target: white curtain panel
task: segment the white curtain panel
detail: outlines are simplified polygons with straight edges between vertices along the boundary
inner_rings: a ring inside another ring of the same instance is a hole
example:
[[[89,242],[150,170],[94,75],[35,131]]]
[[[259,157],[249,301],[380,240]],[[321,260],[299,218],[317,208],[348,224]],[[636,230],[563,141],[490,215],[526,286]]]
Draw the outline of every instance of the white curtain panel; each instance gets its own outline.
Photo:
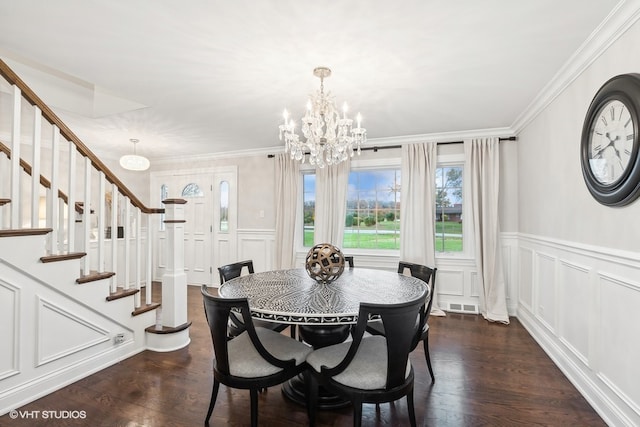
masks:
[[[421,144],[406,144],[402,146],[401,173],[401,206],[400,219],[400,260],[413,263],[425,265],[429,267],[435,267],[435,244],[434,240],[435,230],[435,179],[437,164],[437,143],[423,143]],[[432,307],[431,315],[446,315],[438,306],[437,290],[437,285]]]
[[[469,169],[469,173],[471,189],[469,193],[471,197],[470,204],[473,210],[472,221],[472,229],[474,233],[476,266],[480,288],[480,309],[482,314],[487,320],[509,324],[506,300],[506,288],[502,266],[498,209],[499,185],[499,138],[479,138],[464,142],[465,158],[465,163]]]
[[[276,225],[275,246],[274,263],[276,269],[284,269],[293,268],[295,263],[295,249],[294,251],[296,221],[297,203],[299,197],[300,185],[300,169],[299,162],[292,160],[288,154],[284,153],[280,153],[275,156],[276,165],[275,169],[276,197]]]
[[[350,159],[336,165],[328,165],[323,168],[316,168],[316,187],[314,244],[329,243],[340,248],[342,247],[346,213],[346,202],[350,169]]]

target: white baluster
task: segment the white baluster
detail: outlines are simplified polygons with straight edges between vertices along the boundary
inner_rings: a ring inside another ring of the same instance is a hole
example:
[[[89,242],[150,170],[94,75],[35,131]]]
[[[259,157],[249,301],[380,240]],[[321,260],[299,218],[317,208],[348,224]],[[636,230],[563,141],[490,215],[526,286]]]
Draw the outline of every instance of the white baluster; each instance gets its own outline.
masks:
[[[86,254],[83,258],[83,271],[85,275],[90,274],[90,251],[91,217],[91,174],[92,168],[91,161],[87,156],[84,159],[85,170],[84,183],[84,195],[82,221],[83,250]]]
[[[59,224],[60,220],[59,203],[58,197],[60,176],[59,175],[60,171],[59,156],[60,134],[59,128],[53,124],[52,133],[51,187],[47,197],[47,227],[52,229],[50,235],[50,239],[48,243],[48,249],[51,254],[59,254],[59,241],[63,231]]]
[[[69,142],[69,160],[68,171],[69,177],[68,199],[67,208],[68,212],[67,223],[67,251],[70,253],[75,250],[75,230],[76,222],[75,224],[76,214],[75,208],[76,198],[75,194],[76,192],[76,155],[77,151],[75,145],[71,142]]]
[[[135,209],[136,213],[136,233],[135,237],[136,251],[135,258],[136,262],[135,285],[135,289],[140,290],[141,286],[142,264],[141,231],[141,210],[138,208]],[[135,305],[136,308],[140,307],[141,303],[140,291],[134,295]]]
[[[146,304],[150,304],[152,301],[152,285],[153,287],[152,275],[152,215],[147,213],[147,226],[146,241],[147,245],[146,264],[146,294],[145,296]]]
[[[32,183],[31,190],[32,199],[31,204],[31,227],[35,228],[39,228],[40,208],[39,197],[40,193],[41,147],[41,138],[42,140],[41,127],[42,119],[41,110],[35,105],[34,110],[33,137],[32,170],[32,174],[31,178]]]
[[[101,171],[99,173],[99,183],[98,198],[99,202],[98,221],[98,261],[97,269],[98,273],[103,273],[105,270],[105,226],[106,222],[105,220],[106,208],[105,204],[106,182],[105,173]]]
[[[118,211],[119,207],[118,204],[119,194],[117,185],[112,183],[111,198],[111,247],[112,261],[111,266],[112,272],[117,273],[112,277],[111,286],[111,293],[117,292],[118,270],[117,272],[118,264]]]
[[[21,91],[17,86],[13,85],[13,110],[12,133],[11,156],[11,183],[10,224],[11,228],[16,229],[21,228],[22,221],[20,213],[21,202],[20,193],[20,176],[21,172],[20,165],[21,123]]]
[[[124,272],[124,289],[126,290],[130,288],[130,270],[131,266],[130,251],[131,223],[131,215],[130,210],[131,204],[129,198],[125,196],[124,201],[125,208],[123,226],[124,224],[124,259],[125,263]]]

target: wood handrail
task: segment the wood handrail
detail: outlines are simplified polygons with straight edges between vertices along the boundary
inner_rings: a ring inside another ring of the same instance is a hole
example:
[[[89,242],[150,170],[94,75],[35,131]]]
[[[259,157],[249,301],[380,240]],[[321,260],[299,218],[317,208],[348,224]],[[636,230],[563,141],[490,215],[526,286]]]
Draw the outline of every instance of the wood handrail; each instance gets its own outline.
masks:
[[[105,174],[106,179],[117,186],[120,193],[129,198],[132,204],[146,214],[164,213],[164,208],[150,208],[145,206],[115,175],[61,120],[17,75],[5,62],[0,59],[0,73],[9,83],[18,87],[21,91],[23,96],[30,104],[38,107],[41,111],[43,116],[49,123],[58,127],[62,136],[73,143],[81,154],[90,159],[94,167]]]

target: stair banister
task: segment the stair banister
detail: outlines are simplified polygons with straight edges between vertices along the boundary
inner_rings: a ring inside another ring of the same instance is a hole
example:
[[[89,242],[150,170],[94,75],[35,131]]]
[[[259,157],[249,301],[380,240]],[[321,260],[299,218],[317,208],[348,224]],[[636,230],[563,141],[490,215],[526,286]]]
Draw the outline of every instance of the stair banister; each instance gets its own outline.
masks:
[[[122,242],[124,254],[124,266],[119,274],[123,289],[134,295],[135,315],[154,309],[158,305],[151,303],[152,268],[151,221],[148,214],[164,214],[164,208],[150,208],[144,205],[119,179],[1,59],[0,74],[12,87],[13,113],[10,148],[0,142],[0,151],[5,153],[10,163],[10,199],[2,199],[0,206],[0,215],[6,204],[10,205],[10,230],[1,230],[2,235],[11,235],[13,231],[20,232],[22,227],[22,206],[20,190],[25,188],[20,183],[22,171],[31,177],[31,198],[25,206],[30,212],[28,220],[32,228],[40,225],[40,188],[46,188],[46,225],[51,231],[47,244],[47,252],[52,255],[81,255],[86,252],[81,262],[81,276],[77,282],[86,283],[94,279],[87,277],[95,265],[99,277],[104,272],[104,278],[113,277],[109,286],[110,294],[106,300],[116,299],[121,291],[114,276],[105,271],[106,259],[104,232],[107,224],[111,223],[111,266],[115,273],[118,267],[118,204],[124,212],[124,238]],[[32,146],[31,166],[21,158],[21,144],[26,135],[22,135],[23,98],[33,107]],[[51,182],[42,175],[42,118],[52,126],[50,174]],[[170,280],[176,289],[186,286],[186,279],[182,280],[184,260],[183,239],[174,239],[174,243],[181,248],[169,247],[169,260],[176,255],[181,266]],[[175,323],[175,312],[186,313],[186,301],[173,295],[163,302],[169,314],[173,314],[168,323]],[[95,207],[98,215],[98,249],[94,259],[90,256],[91,238],[91,214]],[[111,218],[106,218],[105,200],[107,183],[111,183]],[[59,152],[65,149],[64,143],[68,143],[67,171],[63,171]],[[145,276],[146,291],[143,304],[141,297],[142,276]],[[146,251],[142,250],[143,222],[146,226]],[[98,179],[97,188],[93,186],[93,167],[97,172]],[[189,327],[186,321],[179,325],[170,325],[183,330]],[[166,306],[185,302],[185,308]],[[97,207],[91,205],[92,196],[98,200]],[[135,276],[131,277],[131,268],[135,268]],[[0,216],[0,229],[5,226]],[[131,242],[133,232],[135,236],[135,242]],[[132,264],[131,257],[136,254]]]

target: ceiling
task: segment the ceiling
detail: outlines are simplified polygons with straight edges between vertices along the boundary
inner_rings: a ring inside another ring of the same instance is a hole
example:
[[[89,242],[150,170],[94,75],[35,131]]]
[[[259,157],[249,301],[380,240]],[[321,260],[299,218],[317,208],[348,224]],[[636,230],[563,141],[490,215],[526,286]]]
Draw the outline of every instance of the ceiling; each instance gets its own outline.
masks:
[[[506,134],[548,84],[617,6],[618,0],[572,0],[459,0],[455,1],[409,0],[394,2],[382,0],[324,1],[292,0],[189,0],[148,0],[122,1],[104,0],[0,1],[0,55],[94,152],[117,156],[131,152],[130,137],[139,139],[138,152],[152,158],[281,148],[277,127],[281,122],[285,106],[299,123],[308,95],[320,87],[312,71],[317,65],[329,66],[333,72],[324,87],[335,95],[338,106],[347,101],[353,114],[360,111],[370,140],[383,143],[390,138],[417,135],[454,135],[464,131],[489,130]]]

